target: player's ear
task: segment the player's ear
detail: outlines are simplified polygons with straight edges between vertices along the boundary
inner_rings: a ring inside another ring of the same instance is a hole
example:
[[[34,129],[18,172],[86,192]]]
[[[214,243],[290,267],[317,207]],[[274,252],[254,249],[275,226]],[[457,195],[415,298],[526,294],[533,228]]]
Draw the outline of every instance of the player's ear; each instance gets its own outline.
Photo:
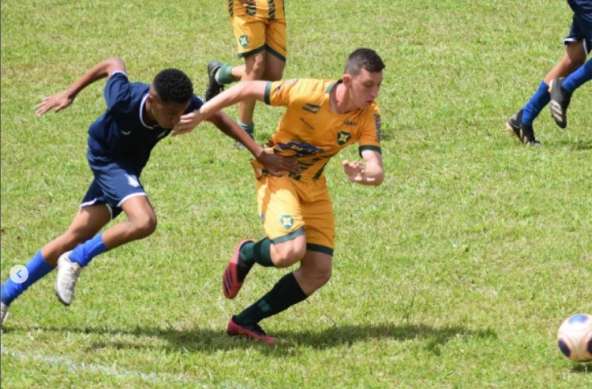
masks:
[[[345,86],[350,87],[352,82],[352,75],[348,73],[345,73],[342,77],[342,81]]]
[[[157,92],[156,91],[152,85],[149,90],[148,99],[151,104],[158,103],[160,102],[160,99]]]

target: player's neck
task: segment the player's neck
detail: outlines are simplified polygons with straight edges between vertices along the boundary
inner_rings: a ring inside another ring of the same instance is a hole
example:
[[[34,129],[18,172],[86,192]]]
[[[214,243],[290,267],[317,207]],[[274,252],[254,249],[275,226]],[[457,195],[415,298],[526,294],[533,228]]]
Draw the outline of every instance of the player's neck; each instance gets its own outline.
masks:
[[[156,120],[151,111],[152,103],[151,105],[150,99],[147,99],[145,104],[144,105],[144,111],[143,115],[146,124],[152,127],[156,126],[158,124]]]
[[[353,105],[349,96],[347,88],[342,82],[339,82],[333,89],[330,94],[331,108],[332,111],[338,114],[344,114],[355,110],[356,109]]]

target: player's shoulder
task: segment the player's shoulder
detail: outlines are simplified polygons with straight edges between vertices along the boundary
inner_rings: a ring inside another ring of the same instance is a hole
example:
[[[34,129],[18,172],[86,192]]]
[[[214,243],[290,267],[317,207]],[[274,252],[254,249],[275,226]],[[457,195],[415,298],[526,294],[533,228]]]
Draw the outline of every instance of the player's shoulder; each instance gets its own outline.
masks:
[[[303,97],[307,97],[313,99],[318,97],[322,97],[330,92],[332,87],[336,82],[331,80],[314,79],[310,78],[300,78],[302,79],[286,80],[286,86],[290,87],[293,92],[294,93]]]

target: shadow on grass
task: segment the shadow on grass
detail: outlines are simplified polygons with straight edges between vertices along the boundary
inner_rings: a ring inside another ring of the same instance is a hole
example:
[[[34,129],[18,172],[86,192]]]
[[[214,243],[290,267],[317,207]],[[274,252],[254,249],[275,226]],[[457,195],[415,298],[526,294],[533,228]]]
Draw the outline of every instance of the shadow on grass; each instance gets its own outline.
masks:
[[[592,374],[592,362],[588,363],[584,363],[576,364],[572,367],[571,371],[574,373],[585,374]]]
[[[271,348],[249,340],[226,336],[225,331],[199,328],[183,330],[171,328],[137,327],[133,329],[118,329],[99,327],[34,327],[22,328],[14,327],[8,332],[21,332],[38,331],[97,335],[105,339],[94,341],[87,348],[87,352],[104,348],[127,349],[168,349],[175,351],[199,352],[254,347],[273,353],[276,349],[282,354],[292,351],[296,352],[298,348],[303,346],[324,349],[351,345],[355,343],[374,340],[393,340],[397,341],[416,340],[427,340],[426,350],[440,356],[440,348],[453,338],[484,338],[497,339],[497,334],[491,329],[475,331],[459,326],[435,327],[423,324],[409,324],[399,325],[390,323],[355,325],[357,324],[338,325],[317,331],[281,331],[273,333],[281,342],[277,347]],[[168,345],[152,344],[147,338],[166,341]]]
[[[580,140],[574,141],[566,140],[562,139],[554,142],[545,143],[545,146],[553,148],[564,148],[566,147],[574,151],[587,151],[592,150],[592,140]]]

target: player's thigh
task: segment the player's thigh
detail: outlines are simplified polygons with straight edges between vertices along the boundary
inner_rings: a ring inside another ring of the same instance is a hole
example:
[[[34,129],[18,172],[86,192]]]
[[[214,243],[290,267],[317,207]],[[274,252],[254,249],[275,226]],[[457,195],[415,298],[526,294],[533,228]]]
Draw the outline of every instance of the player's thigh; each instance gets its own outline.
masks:
[[[237,43],[237,50],[239,57],[247,57],[258,52],[263,50],[265,45],[265,32],[266,28],[265,21],[260,18],[253,16],[245,15],[243,16],[235,16],[231,17],[231,22],[236,43]]]
[[[111,219],[111,214],[108,208],[105,204],[93,204],[93,205],[82,207],[77,212],[69,226],[67,232],[74,241],[83,241],[89,239],[101,230]]]
[[[266,32],[265,45],[266,51],[278,59],[284,62],[286,61],[287,54],[287,47],[286,24],[284,19],[275,19],[270,21],[266,26]]]
[[[315,201],[302,204],[302,212],[304,220],[305,232],[307,239],[307,250],[317,252],[328,255],[333,255],[335,240],[335,223],[331,200],[327,194]]]
[[[244,57],[245,64],[244,73],[241,78],[241,80],[262,80],[265,73],[266,67],[266,51],[259,51]]]
[[[287,241],[294,240],[296,237],[304,235],[304,222],[299,197],[289,177],[281,177],[263,176],[257,182],[257,193],[258,211],[267,237],[275,243],[281,243]]]
[[[283,60],[266,50],[265,55],[265,71],[262,79],[273,81],[280,80],[283,76],[283,72],[285,65],[285,60]]]

